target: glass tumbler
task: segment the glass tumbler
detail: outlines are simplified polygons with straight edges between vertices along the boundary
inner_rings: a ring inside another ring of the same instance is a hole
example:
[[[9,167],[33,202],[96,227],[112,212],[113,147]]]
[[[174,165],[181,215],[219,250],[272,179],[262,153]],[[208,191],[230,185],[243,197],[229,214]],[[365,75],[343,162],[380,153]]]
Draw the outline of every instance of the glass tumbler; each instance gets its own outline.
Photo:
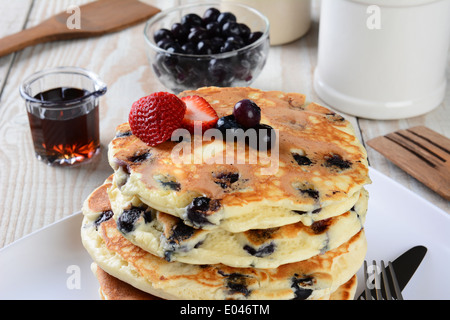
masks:
[[[31,133],[36,157],[49,165],[56,166],[71,166],[86,162],[98,154],[100,150],[99,117],[99,97],[106,93],[107,87],[96,74],[78,67],[59,67],[51,69],[40,71],[26,78],[20,88],[20,94],[25,100]]]

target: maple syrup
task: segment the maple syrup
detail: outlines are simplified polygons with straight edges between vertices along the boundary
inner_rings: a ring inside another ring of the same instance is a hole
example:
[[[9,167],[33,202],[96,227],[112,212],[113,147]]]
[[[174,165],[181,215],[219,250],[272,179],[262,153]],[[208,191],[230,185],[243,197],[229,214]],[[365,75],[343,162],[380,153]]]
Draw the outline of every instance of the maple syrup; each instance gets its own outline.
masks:
[[[30,127],[36,155],[41,160],[51,165],[71,165],[82,162],[92,158],[98,153],[100,148],[98,99],[90,95],[89,91],[82,89],[67,87],[60,87],[41,92],[34,96],[35,101],[42,101],[42,105],[28,110],[28,115]]]

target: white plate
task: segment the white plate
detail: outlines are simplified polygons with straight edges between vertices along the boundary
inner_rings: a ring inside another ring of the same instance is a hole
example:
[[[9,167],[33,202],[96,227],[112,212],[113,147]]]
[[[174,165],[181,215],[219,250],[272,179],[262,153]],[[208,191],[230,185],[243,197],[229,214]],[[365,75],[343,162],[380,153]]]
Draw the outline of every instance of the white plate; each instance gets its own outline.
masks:
[[[367,187],[370,193],[369,208],[365,229],[369,245],[367,259],[393,259],[414,245],[425,245],[429,250],[416,273],[403,291],[404,299],[450,299],[450,278],[447,273],[450,262],[450,215],[423,199],[389,178],[371,168],[369,173],[374,183]],[[63,220],[34,233],[0,250],[0,299],[98,299],[98,283],[90,269],[91,259],[81,244],[80,234],[81,214],[77,213]],[[358,293],[362,290],[363,281],[361,270],[358,275],[360,279]]]
[[[98,299],[98,282],[90,268],[92,260],[81,243],[80,229],[82,220],[82,213],[77,213],[29,235],[11,244],[0,251],[0,299]]]

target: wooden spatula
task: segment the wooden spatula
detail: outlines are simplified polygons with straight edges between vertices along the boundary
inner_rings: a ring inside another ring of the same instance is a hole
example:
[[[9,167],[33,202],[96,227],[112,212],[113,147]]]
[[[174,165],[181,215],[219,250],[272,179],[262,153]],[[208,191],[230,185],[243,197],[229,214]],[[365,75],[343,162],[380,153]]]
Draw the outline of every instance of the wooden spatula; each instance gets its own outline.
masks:
[[[412,176],[446,199],[450,201],[450,139],[443,136],[430,129],[423,126],[417,126],[405,130],[401,130],[379,137],[367,141],[367,144],[379,152],[399,167]]]
[[[138,23],[144,21],[160,11],[159,9],[136,0],[98,0],[79,7],[80,29],[68,27],[68,19],[76,12],[63,12],[44,21],[36,26],[5,37],[0,40],[0,57],[36,44],[45,42],[97,36],[112,32],[118,31]]]

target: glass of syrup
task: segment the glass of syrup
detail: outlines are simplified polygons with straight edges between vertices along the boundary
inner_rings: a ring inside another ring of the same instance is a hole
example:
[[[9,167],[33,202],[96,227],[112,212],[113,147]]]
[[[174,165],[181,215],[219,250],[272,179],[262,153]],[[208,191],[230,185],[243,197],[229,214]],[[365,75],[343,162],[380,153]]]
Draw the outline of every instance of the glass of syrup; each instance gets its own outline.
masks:
[[[38,72],[28,77],[20,87],[20,93],[25,100],[36,157],[49,165],[58,166],[70,166],[83,163],[94,158],[100,151],[99,116],[99,97],[106,93],[107,87],[96,74],[78,67],[60,67]]]

